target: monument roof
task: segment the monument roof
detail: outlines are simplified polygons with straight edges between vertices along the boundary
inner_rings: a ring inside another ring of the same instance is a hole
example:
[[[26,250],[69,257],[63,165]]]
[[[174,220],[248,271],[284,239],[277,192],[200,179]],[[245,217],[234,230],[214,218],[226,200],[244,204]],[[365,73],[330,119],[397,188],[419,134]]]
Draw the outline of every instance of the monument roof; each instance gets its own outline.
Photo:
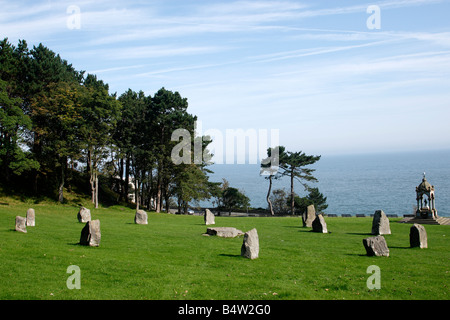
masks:
[[[424,177],[421,184],[417,187],[418,191],[430,191],[432,188],[431,184],[427,181],[425,177]]]

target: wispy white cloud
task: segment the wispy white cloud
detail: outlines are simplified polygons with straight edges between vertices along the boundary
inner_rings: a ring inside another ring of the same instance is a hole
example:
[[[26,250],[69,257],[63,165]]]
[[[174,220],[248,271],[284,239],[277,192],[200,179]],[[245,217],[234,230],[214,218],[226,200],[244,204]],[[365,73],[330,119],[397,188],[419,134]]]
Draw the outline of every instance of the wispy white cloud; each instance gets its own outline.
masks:
[[[315,143],[329,146],[341,138],[357,146],[358,131],[370,126],[374,121],[396,123],[404,129],[404,122],[418,123],[423,115],[421,108],[425,105],[432,110],[437,132],[446,133],[443,122],[450,117],[448,91],[450,67],[450,31],[447,25],[432,23],[422,28],[404,28],[398,23],[393,28],[374,31],[365,30],[366,9],[370,5],[380,5],[381,11],[406,22],[410,17],[400,15],[403,7],[419,15],[423,8],[435,12],[448,7],[448,0],[392,0],[357,2],[273,0],[237,1],[156,1],[149,3],[142,1],[70,1],[10,2],[0,0],[0,36],[24,39],[34,44],[42,41],[71,62],[76,61],[78,68],[99,75],[115,91],[122,92],[130,87],[151,94],[162,86],[179,91],[189,99],[191,112],[204,119],[207,127],[223,126],[282,128],[281,135],[293,135],[292,143]],[[66,24],[68,16],[66,10],[69,5],[78,5],[81,10],[81,30],[69,31]],[[361,20],[361,27],[347,22],[356,17]],[[384,135],[374,134],[377,138],[385,139]],[[365,138],[370,139],[370,134],[366,131]]]
[[[104,52],[103,57],[114,60],[118,60],[145,59],[165,57],[166,58],[174,56],[200,55],[204,54],[208,54],[224,50],[224,48],[212,46],[172,46],[153,45],[149,46],[137,46],[113,49],[108,49]]]

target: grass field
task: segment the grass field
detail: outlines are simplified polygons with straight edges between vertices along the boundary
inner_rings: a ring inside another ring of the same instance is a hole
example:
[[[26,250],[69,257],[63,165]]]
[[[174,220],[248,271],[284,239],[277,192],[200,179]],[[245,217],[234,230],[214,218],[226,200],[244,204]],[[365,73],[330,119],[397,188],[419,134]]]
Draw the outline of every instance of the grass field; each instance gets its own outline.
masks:
[[[100,219],[102,236],[100,247],[85,247],[78,244],[83,224],[77,221],[78,207],[70,205],[10,203],[0,201],[0,299],[182,299],[249,300],[272,299],[294,300],[304,299],[448,299],[450,282],[450,226],[425,225],[428,235],[428,249],[409,248],[409,229],[412,225],[395,223],[396,219],[391,219],[392,235],[385,236],[390,252],[390,257],[367,257],[361,239],[370,236],[372,218],[326,218],[330,234],[318,234],[300,226],[300,218],[216,217],[216,226],[236,227],[244,232],[257,227],[260,241],[259,259],[251,260],[239,256],[243,237],[230,239],[201,236],[207,231],[202,217],[149,213],[149,225],[134,225],[134,210],[121,206],[97,209],[91,209],[92,219]],[[29,206],[36,210],[36,227],[28,227],[28,234],[14,231],[15,215],[25,216]],[[81,271],[81,289],[69,290],[66,285],[69,265],[78,265]],[[377,265],[381,271],[381,289],[368,290],[366,283],[368,278],[367,267]]]

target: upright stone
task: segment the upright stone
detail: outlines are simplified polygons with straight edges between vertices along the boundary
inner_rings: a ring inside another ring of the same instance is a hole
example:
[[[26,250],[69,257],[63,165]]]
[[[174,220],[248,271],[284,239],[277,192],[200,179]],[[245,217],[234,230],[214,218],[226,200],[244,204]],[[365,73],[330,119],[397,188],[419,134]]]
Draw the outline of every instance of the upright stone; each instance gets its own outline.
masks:
[[[375,237],[371,237],[363,239],[363,244],[366,250],[367,255],[370,256],[384,256],[388,257],[389,255],[389,250],[387,246],[387,244],[384,237],[380,235],[379,235]]]
[[[372,223],[372,232],[370,232],[374,235],[386,235],[391,234],[390,226],[388,217],[386,215],[383,211],[384,210],[377,210],[374,215]]]
[[[84,207],[81,207],[77,215],[78,221],[84,223],[91,221],[91,217],[90,210]]]
[[[206,209],[205,212],[204,216],[204,220],[206,225],[214,225],[215,223],[215,217],[213,213],[208,209]]]
[[[315,219],[312,223],[312,231],[315,232],[324,233],[328,233],[327,229],[327,225],[324,218],[322,214],[318,214]]]
[[[148,223],[148,217],[147,213],[143,210],[137,210],[135,216],[135,220],[134,220],[136,224],[140,224],[147,225]]]
[[[35,226],[35,210],[33,208],[29,208],[27,211],[26,220],[26,225],[29,226]]]
[[[313,222],[316,218],[316,214],[314,205],[309,205],[306,210],[303,214],[302,217],[303,227],[312,227],[312,224]]]
[[[259,240],[257,231],[255,228],[245,233],[244,236],[243,243],[241,249],[241,256],[243,256],[250,259],[254,259],[258,258],[259,254]]]
[[[427,248],[427,234],[425,229],[422,225],[414,223],[414,224],[410,229],[410,235],[409,233],[410,239],[410,246],[413,247]]]
[[[26,224],[27,219],[25,217],[17,216],[16,215],[15,222],[15,231],[24,232],[22,233],[27,233]]]
[[[92,246],[99,246],[101,238],[100,223],[100,222],[97,218],[97,220],[88,221],[84,227],[81,232],[80,243],[81,245]]]

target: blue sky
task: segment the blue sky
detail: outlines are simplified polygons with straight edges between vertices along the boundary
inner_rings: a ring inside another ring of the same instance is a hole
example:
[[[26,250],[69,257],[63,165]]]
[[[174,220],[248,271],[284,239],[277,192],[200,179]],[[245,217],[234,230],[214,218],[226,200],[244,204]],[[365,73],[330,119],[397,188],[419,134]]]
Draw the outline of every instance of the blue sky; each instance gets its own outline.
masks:
[[[343,1],[142,1],[0,1],[0,38],[7,37],[15,45],[19,39],[26,39],[30,47],[41,42],[74,65],[76,69],[95,74],[109,84],[111,92],[123,93],[129,88],[152,95],[161,87],[178,92],[189,101],[189,112],[198,116],[204,130],[211,129],[278,129],[280,142],[289,150],[301,150],[313,154],[353,153],[439,149],[450,148],[450,1],[429,0]],[[368,29],[366,22],[371,15],[365,11],[371,4],[380,7],[381,29]],[[80,9],[79,29],[70,29],[66,22],[73,18],[69,5]]]

